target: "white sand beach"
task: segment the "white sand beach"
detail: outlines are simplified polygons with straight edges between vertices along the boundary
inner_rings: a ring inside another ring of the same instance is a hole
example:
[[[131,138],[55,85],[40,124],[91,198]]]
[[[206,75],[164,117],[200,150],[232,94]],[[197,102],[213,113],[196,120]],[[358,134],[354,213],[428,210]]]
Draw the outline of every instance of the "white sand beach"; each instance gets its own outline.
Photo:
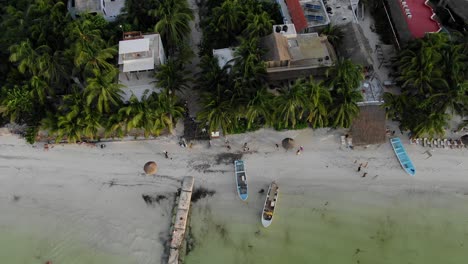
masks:
[[[173,195],[180,186],[180,180],[185,176],[195,176],[195,185],[215,190],[227,207],[232,201],[234,210],[239,203],[235,192],[232,160],[241,157],[245,160],[249,178],[249,192],[254,193],[268,185],[271,180],[277,180],[279,184],[298,191],[309,186],[333,186],[351,192],[355,190],[377,190],[387,192],[400,189],[431,190],[454,193],[463,197],[468,197],[468,149],[431,149],[409,144],[408,138],[401,138],[417,170],[416,176],[411,177],[402,170],[391,148],[389,143],[351,149],[341,148],[339,137],[343,132],[323,129],[279,132],[267,129],[252,133],[228,136],[230,151],[225,146],[224,138],[212,140],[212,146],[208,148],[208,142],[194,142],[193,148],[180,148],[175,137],[167,136],[151,141],[116,142],[106,143],[106,149],[93,148],[82,145],[56,145],[46,152],[41,144],[32,146],[16,136],[4,132],[0,139],[0,233],[21,234],[33,234],[38,243],[32,245],[35,249],[30,256],[18,257],[18,264],[36,258],[39,264],[49,260],[62,260],[56,263],[72,263],[67,248],[75,249],[75,244],[82,245],[86,254],[120,256],[124,263],[159,263],[164,251],[163,241],[167,239]],[[281,140],[286,137],[295,138],[297,148],[302,145],[305,150],[297,156],[294,149],[287,152],[281,147]],[[160,168],[156,176],[144,176],[142,166],[149,160],[155,160]],[[143,194],[169,197],[149,205],[142,198]],[[13,252],[3,252],[0,257],[12,258]],[[358,173],[357,169],[360,163],[369,165]],[[165,159],[163,151],[168,151],[170,159]],[[241,148],[248,143],[249,150],[245,152]],[[366,178],[360,177],[366,172]]]

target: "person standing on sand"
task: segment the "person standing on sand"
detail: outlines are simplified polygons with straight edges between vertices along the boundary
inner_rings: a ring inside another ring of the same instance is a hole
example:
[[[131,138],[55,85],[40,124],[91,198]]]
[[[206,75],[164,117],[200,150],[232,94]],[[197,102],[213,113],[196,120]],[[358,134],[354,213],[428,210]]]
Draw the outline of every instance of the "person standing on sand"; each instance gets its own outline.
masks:
[[[367,176],[366,175],[369,173],[365,172],[362,176],[363,178]]]
[[[301,154],[301,150],[299,148],[296,152],[296,155],[300,155]]]
[[[168,159],[169,158],[168,153],[168,151],[164,151],[165,158]]]
[[[279,149],[279,145],[278,144],[275,144],[276,146],[277,151]]]
[[[304,150],[303,146],[299,146],[301,147],[299,148],[301,152]]]
[[[358,172],[360,172],[362,167],[362,163],[361,163],[358,168],[357,171]]]

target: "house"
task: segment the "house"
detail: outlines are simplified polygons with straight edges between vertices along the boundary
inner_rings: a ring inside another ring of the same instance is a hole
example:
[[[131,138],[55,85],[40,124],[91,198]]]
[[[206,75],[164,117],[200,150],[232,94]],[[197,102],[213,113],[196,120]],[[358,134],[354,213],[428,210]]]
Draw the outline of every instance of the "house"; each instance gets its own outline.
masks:
[[[438,6],[450,9],[450,14],[454,20],[458,21],[462,21],[465,25],[468,25],[468,2],[465,0],[440,0],[437,6]]]
[[[424,37],[426,33],[433,33],[441,31],[441,27],[435,19],[435,14],[429,5],[427,0],[391,0],[387,1],[393,24],[399,40],[404,43],[416,38],[420,38]]]
[[[277,33],[274,25],[274,32],[266,37],[262,38],[261,43],[266,52],[263,58],[267,65],[267,79],[270,81],[280,81],[293,80],[302,77],[306,77],[312,75],[324,75],[327,69],[333,65],[336,60],[336,55],[333,48],[325,36],[321,37],[317,33],[297,34],[293,31],[282,31],[285,33]],[[282,28],[285,25],[278,25]]]
[[[68,9],[71,14],[74,18],[81,13],[101,14],[106,20],[110,21],[114,21],[121,11],[125,4],[125,0],[68,0]]]
[[[153,90],[155,86],[155,77],[154,79],[155,69],[160,65],[165,64],[166,58],[161,38],[159,34],[143,34],[140,32],[125,32],[123,35],[123,39],[119,43],[119,52],[118,57],[119,71],[119,82],[127,87],[123,89],[125,93],[124,99],[128,100],[133,92],[139,99],[143,94],[146,89]]]
[[[327,12],[326,8],[322,0],[278,0],[279,4],[281,8],[281,12],[285,24],[291,23],[294,24],[296,30],[301,33],[308,32],[317,32],[321,29],[330,24],[330,19]]]

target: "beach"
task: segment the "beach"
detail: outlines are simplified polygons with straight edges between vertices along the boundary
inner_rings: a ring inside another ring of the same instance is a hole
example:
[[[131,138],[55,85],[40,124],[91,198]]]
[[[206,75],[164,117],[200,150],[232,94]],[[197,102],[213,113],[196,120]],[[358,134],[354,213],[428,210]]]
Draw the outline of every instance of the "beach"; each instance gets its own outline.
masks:
[[[160,263],[164,257],[164,243],[168,237],[173,198],[184,176],[195,176],[195,186],[216,191],[213,196],[204,198],[193,204],[191,230],[194,241],[193,249],[186,258],[186,263],[220,263],[219,259],[229,259],[236,263],[277,263],[289,260],[295,263],[359,263],[394,263],[403,259],[411,263],[461,263],[468,244],[468,149],[431,149],[431,157],[426,152],[430,148],[409,144],[408,138],[402,137],[402,141],[417,170],[413,178],[402,170],[389,143],[351,149],[340,146],[340,137],[344,131],[322,129],[316,130],[278,131],[262,129],[257,132],[228,136],[230,151],[226,147],[225,138],[213,139],[209,148],[207,142],[194,142],[193,148],[180,148],[175,136],[164,136],[155,140],[106,143],[106,149],[93,148],[82,145],[55,145],[46,152],[40,143],[34,147],[13,135],[0,135],[0,246],[9,250],[1,250],[0,258],[17,263],[44,263],[50,259],[54,263]],[[259,219],[265,196],[258,191],[266,188],[273,179],[280,185],[280,196],[273,224],[267,229],[262,228]],[[235,191],[233,159],[243,159],[246,163],[250,197],[246,203],[241,202]],[[159,164],[156,176],[144,176],[142,167],[150,159]],[[286,152],[281,146],[281,140],[286,137],[294,138],[297,146]],[[166,197],[149,204],[142,199],[142,195]],[[435,257],[452,256],[451,262]],[[304,148],[300,155],[295,155],[299,145]],[[385,261],[375,262],[378,255],[385,257]],[[244,142],[248,144],[248,151],[243,151]],[[357,171],[360,164],[368,165]],[[168,159],[163,155],[168,150]]]

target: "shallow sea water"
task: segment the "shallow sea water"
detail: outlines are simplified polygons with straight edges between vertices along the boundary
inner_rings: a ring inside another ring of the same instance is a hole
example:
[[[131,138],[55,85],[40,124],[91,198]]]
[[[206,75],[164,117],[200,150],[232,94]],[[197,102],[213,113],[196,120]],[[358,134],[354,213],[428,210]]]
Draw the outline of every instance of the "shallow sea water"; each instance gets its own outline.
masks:
[[[286,188],[280,194],[277,208],[272,225],[268,228],[262,228],[260,221],[260,215],[264,200],[264,194],[250,193],[249,202],[244,204],[238,199],[232,200],[233,206],[228,205],[229,201],[218,193],[214,196],[198,202],[193,205],[191,224],[193,236],[195,240],[194,248],[185,258],[186,264],[274,263],[332,263],[341,264],[346,263],[393,264],[397,263],[412,264],[468,264],[468,196],[428,191],[403,190],[390,194],[368,191],[348,191],[318,188],[299,192]]]
[[[121,256],[107,252],[101,248],[98,248],[91,244],[87,244],[82,242],[77,238],[66,236],[59,234],[42,234],[39,232],[29,232],[25,233],[21,231],[14,231],[8,228],[0,227],[0,263],[11,264],[43,264],[50,260],[54,264],[131,264],[136,263],[126,256]]]

